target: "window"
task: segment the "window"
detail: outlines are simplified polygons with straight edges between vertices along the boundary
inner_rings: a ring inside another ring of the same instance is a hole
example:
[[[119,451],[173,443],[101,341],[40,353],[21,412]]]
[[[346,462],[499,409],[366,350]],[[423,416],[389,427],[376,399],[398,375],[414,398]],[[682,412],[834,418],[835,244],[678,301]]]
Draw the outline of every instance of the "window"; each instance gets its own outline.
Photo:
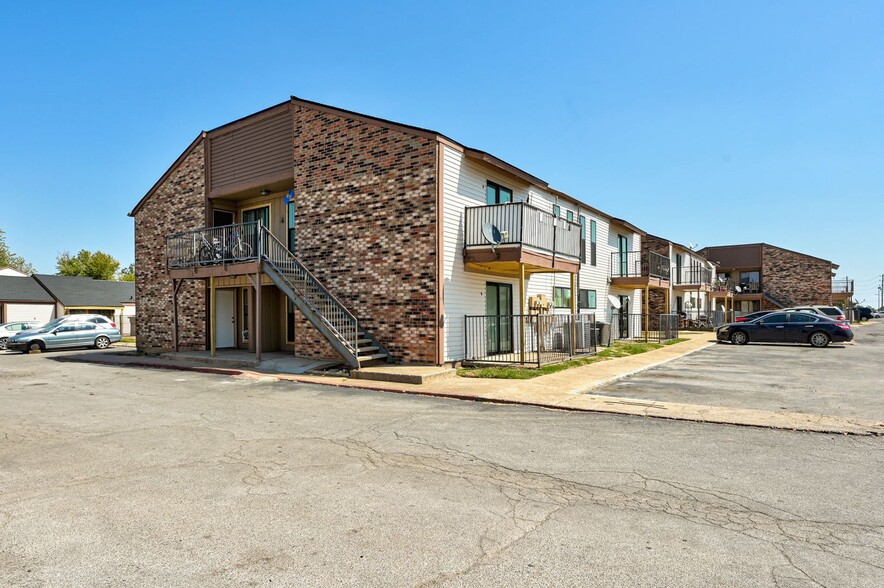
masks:
[[[586,228],[587,221],[586,217],[582,215],[579,216],[580,232],[581,245],[580,248],[580,259],[581,263],[586,263],[586,238],[587,226]]]
[[[744,292],[755,293],[760,292],[760,273],[757,271],[750,271],[746,272],[740,272],[740,287]]]
[[[786,323],[788,319],[787,313],[772,313],[762,318],[763,323]]]
[[[296,222],[296,209],[294,201],[289,201],[287,208],[288,232],[288,247],[289,251],[294,252],[296,243],[296,234],[295,230]]]
[[[595,266],[597,265],[597,228],[595,220],[590,220],[590,265]]]
[[[557,308],[571,308],[571,293],[570,288],[560,287],[554,287],[554,306]]]
[[[491,205],[507,203],[512,202],[512,190],[488,180],[486,183],[486,204]]]
[[[578,299],[578,308],[583,309],[597,309],[596,290],[580,289]]]
[[[574,215],[573,211],[567,211],[566,214],[566,218],[569,222],[573,222],[574,220]]]
[[[813,315],[801,312],[796,313],[789,313],[789,323],[810,323],[817,322],[817,319]]]
[[[553,216],[558,218],[561,214],[561,210],[559,205],[553,205]]]

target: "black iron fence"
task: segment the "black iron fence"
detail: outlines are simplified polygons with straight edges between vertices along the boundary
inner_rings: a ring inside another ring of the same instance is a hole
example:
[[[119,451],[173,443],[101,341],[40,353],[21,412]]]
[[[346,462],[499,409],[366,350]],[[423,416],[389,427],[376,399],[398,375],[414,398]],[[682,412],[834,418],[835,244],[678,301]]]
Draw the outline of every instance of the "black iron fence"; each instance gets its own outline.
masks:
[[[611,265],[611,277],[618,278],[649,277],[653,277],[668,280],[670,276],[670,262],[668,257],[652,252],[631,251],[627,252],[612,252]]]
[[[609,346],[612,341],[623,340],[642,342],[656,342],[660,343],[678,338],[682,323],[681,318],[678,314],[635,314],[615,313],[611,318],[610,324],[606,330],[608,337],[606,342]]]
[[[259,221],[205,228],[169,235],[166,240],[168,268],[177,269],[197,266],[250,261],[258,258],[260,246]]]
[[[594,314],[545,314],[541,315],[493,315],[464,317],[464,362],[472,364],[518,364],[538,366],[565,361],[572,358],[596,353],[599,342],[599,326],[596,322]]]

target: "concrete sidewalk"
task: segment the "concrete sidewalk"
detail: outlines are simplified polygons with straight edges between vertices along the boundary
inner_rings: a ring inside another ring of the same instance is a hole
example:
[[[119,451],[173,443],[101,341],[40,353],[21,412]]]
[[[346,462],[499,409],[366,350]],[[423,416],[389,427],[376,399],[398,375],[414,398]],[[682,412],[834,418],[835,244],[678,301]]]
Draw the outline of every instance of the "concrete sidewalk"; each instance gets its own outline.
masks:
[[[643,371],[715,344],[713,334],[703,332],[682,334],[686,341],[637,355],[607,360],[527,380],[510,380],[458,377],[428,382],[422,385],[374,381],[343,377],[281,374],[239,369],[224,369],[170,361],[166,359],[127,353],[117,354],[100,353],[73,355],[58,359],[62,361],[81,361],[114,365],[192,370],[232,375],[249,378],[273,378],[281,380],[476,401],[527,405],[553,409],[620,414],[637,416],[805,431],[861,435],[884,435],[884,422],[806,413],[780,412],[641,400],[593,395],[592,390],[615,380]]]

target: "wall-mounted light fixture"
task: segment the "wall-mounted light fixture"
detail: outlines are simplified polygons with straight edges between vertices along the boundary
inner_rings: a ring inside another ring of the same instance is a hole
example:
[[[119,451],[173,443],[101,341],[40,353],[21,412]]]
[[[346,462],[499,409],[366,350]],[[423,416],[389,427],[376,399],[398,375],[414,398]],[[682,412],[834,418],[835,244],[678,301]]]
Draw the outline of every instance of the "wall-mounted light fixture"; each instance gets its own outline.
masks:
[[[272,193],[271,190],[268,189],[264,189],[260,192],[261,196],[267,196],[271,194]]]

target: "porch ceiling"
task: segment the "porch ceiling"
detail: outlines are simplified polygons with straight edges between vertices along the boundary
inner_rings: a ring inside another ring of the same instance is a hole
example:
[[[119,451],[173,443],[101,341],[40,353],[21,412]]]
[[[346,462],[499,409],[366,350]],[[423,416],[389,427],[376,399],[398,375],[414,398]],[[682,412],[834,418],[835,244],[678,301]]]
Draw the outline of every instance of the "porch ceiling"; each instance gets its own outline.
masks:
[[[549,273],[577,273],[580,268],[580,262],[575,259],[564,258],[560,256],[548,255],[533,251],[521,246],[500,247],[495,250],[488,248],[467,248],[464,253],[465,270],[470,271],[495,275],[503,275],[520,276],[520,265],[524,265],[526,274]]]

